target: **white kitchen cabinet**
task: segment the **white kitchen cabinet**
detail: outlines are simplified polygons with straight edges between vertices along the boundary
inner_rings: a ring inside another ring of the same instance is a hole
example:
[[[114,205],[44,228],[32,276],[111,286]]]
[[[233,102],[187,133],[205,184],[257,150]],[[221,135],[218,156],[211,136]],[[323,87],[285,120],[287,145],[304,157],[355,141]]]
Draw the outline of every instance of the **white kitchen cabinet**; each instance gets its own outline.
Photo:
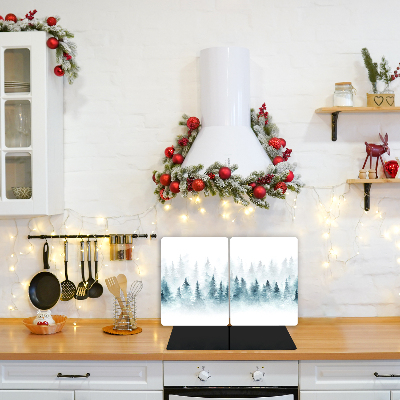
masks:
[[[163,400],[163,391],[150,391],[146,392],[142,391],[141,392],[137,391],[75,391],[75,400],[131,400]]]
[[[18,216],[49,215],[62,213],[64,208],[63,173],[63,78],[57,77],[53,71],[56,64],[55,51],[48,48],[46,44],[49,35],[44,32],[17,32],[7,33],[3,32],[0,36],[0,216]],[[25,191],[25,196],[20,195]]]
[[[74,391],[54,391],[32,390],[4,390],[0,392],[0,399],[3,400],[74,400]]]
[[[300,400],[390,400],[390,391],[300,391]]]

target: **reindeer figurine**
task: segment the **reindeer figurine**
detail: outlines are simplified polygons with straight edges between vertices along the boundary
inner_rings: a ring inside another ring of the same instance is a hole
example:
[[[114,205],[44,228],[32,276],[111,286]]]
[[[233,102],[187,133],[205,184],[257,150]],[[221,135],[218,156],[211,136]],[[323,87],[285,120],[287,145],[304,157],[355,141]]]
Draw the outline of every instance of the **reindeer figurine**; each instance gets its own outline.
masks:
[[[383,166],[384,164],[382,157],[382,154],[386,153],[386,151],[389,156],[390,154],[390,150],[388,146],[388,136],[387,132],[384,139],[380,133],[379,132],[379,136],[383,144],[381,145],[372,144],[365,142],[367,155],[364,164],[362,168],[364,169],[365,166],[369,156],[370,158],[370,169],[372,169],[372,157],[376,157],[376,173],[377,171],[379,159],[380,159]]]

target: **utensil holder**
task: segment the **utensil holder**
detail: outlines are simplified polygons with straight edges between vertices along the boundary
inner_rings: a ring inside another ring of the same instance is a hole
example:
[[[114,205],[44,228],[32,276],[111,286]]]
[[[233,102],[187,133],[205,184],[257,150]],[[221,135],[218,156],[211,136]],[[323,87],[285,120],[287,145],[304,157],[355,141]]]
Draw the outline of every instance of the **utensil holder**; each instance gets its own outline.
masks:
[[[131,331],[137,328],[136,321],[136,305],[135,298],[128,296],[128,300],[120,300],[114,299],[114,322],[113,329],[116,330]]]

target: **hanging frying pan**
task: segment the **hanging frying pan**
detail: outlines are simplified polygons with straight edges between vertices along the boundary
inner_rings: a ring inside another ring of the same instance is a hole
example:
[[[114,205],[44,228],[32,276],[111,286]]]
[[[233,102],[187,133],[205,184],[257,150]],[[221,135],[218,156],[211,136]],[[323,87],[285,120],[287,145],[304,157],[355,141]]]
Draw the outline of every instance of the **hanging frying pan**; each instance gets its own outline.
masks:
[[[52,273],[46,270],[50,270],[49,261],[49,246],[47,242],[44,244],[43,253],[44,271],[37,273],[32,279],[29,288],[29,297],[32,304],[37,308],[41,310],[48,310],[55,306],[60,297],[61,291],[60,283],[57,277]]]

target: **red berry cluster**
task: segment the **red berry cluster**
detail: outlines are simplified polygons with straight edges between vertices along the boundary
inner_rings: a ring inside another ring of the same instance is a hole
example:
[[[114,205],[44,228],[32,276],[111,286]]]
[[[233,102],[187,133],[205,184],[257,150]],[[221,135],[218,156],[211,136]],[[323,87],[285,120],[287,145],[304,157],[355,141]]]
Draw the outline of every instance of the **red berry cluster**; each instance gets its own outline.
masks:
[[[260,178],[256,180],[257,185],[262,185],[269,184],[272,180],[274,177],[274,175],[272,174],[268,174],[265,176]]]
[[[34,16],[37,12],[36,8],[35,10],[31,11],[28,12],[25,16],[25,18],[29,20],[33,20],[34,18]]]
[[[193,192],[193,188],[192,185],[195,179],[193,178],[187,178],[187,190],[191,192],[192,190]]]
[[[287,161],[291,154],[292,150],[291,149],[287,149],[283,152],[282,156],[285,162],[286,161]]]
[[[67,53],[64,52],[63,55],[66,60],[68,60],[68,61],[72,59],[72,56],[71,56]]]
[[[261,107],[260,106],[259,111],[258,118],[263,116],[265,119],[265,125],[269,124],[268,123],[268,112],[266,112],[266,106],[264,102]]]
[[[178,144],[181,146],[187,146],[187,145],[189,141],[187,138],[183,138],[179,140],[178,139]]]
[[[399,77],[400,77],[400,72],[399,74],[400,66],[400,62],[399,65],[394,72],[394,73],[395,74],[391,75],[391,79],[392,81]]]
[[[214,180],[215,178],[215,174],[213,173],[209,173],[207,174],[211,180]]]

